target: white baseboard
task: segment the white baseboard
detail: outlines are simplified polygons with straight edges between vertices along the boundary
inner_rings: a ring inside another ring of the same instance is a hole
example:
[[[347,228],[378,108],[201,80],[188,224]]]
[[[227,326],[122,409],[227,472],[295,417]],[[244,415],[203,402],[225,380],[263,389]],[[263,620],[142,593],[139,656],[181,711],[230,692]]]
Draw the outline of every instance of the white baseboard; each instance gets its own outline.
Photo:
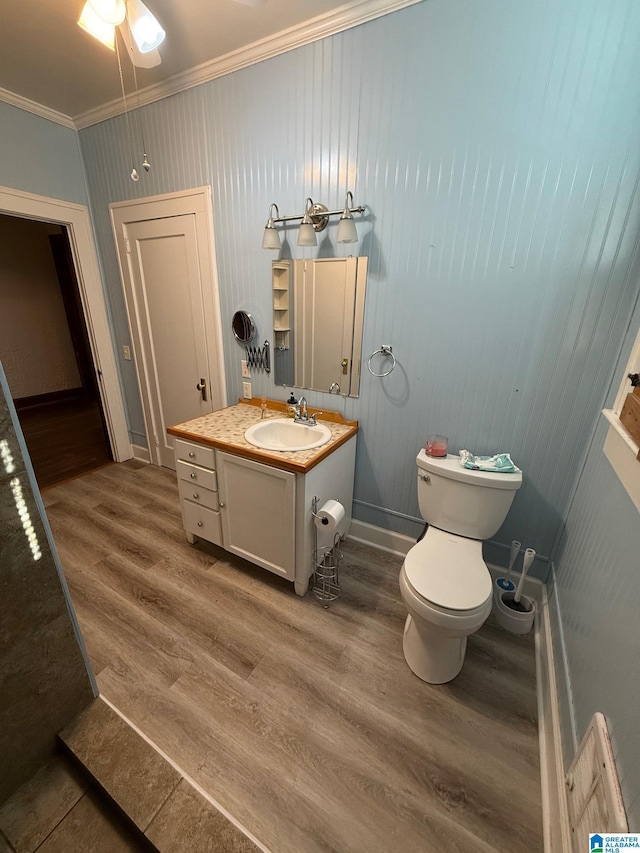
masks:
[[[552,632],[546,585],[540,579],[527,577],[524,584],[524,594],[535,600],[537,607],[537,616],[535,624],[535,649],[541,784],[543,825],[544,853],[571,853],[571,840],[564,780],[564,771],[560,719],[553,649]],[[358,520],[352,520],[348,538],[399,556],[404,556],[415,543],[413,538],[392,532]],[[505,568],[489,564],[488,568],[494,580],[506,574]]]
[[[414,538],[400,534],[354,519],[349,529],[348,538],[361,543],[367,544],[380,550],[400,556],[404,556],[416,542]]]
[[[536,672],[541,784],[543,821],[544,853],[571,853],[571,837],[567,806],[564,771],[560,714],[556,682],[552,632],[546,585],[542,585],[542,600],[539,604],[535,632]]]
[[[131,444],[131,451],[132,457],[139,461],[149,463],[151,462],[149,449],[139,445]]]

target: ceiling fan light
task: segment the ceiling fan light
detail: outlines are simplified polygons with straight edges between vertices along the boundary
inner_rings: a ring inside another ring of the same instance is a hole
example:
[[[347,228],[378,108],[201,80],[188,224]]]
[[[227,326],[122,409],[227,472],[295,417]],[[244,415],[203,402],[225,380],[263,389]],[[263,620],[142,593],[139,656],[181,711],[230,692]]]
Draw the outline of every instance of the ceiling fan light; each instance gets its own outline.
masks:
[[[125,20],[126,11],[125,0],[87,0],[95,13],[106,22],[114,27],[119,25]]]
[[[89,0],[87,0],[81,12],[80,18],[77,23],[83,29],[110,49],[115,51],[115,29],[114,25],[108,23],[95,12]]]
[[[120,25],[119,30],[132,62],[134,66],[142,68],[151,68],[161,64],[161,56],[157,49],[144,53],[140,52],[132,36],[129,25],[126,20]]]
[[[165,39],[166,33],[158,21],[141,0],[127,0],[127,16],[132,35],[139,51],[144,54],[156,49]]]

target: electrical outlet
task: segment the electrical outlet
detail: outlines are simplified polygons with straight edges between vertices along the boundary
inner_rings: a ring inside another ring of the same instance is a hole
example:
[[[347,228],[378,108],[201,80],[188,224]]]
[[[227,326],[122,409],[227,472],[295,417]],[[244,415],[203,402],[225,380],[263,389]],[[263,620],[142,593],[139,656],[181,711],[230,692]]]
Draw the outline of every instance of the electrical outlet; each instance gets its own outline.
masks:
[[[242,383],[243,397],[245,399],[251,399],[252,395],[251,381],[245,381]]]
[[[126,345],[123,345],[123,356],[125,360],[131,360],[131,356],[130,347]]]
[[[246,359],[242,359],[241,362],[241,374],[243,378],[250,378],[251,374]]]

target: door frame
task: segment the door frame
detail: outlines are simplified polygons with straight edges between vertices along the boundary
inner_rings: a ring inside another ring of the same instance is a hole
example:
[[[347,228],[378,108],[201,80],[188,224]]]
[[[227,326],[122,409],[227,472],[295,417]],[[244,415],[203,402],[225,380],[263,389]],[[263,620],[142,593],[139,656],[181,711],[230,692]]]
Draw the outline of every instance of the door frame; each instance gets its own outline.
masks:
[[[38,195],[6,187],[0,186],[0,213],[35,220],[58,224],[66,227],[68,235],[97,378],[99,391],[112,453],[115,462],[122,462],[133,456],[115,355],[108,319],[108,313],[89,211],[88,207],[67,201]]]
[[[199,249],[202,254],[199,259],[201,272],[208,267],[210,287],[203,287],[205,338],[213,404],[214,409],[227,406],[226,383],[219,290],[215,252],[214,230],[211,187],[207,186],[110,204],[110,214],[134,355],[135,366],[142,405],[150,460],[154,464],[160,464],[154,440],[155,428],[151,402],[153,391],[145,360],[151,355],[146,353],[142,344],[141,329],[134,288],[128,264],[122,262],[127,256],[123,226],[136,222],[173,217],[188,214],[195,215]],[[207,280],[203,274],[203,282]]]

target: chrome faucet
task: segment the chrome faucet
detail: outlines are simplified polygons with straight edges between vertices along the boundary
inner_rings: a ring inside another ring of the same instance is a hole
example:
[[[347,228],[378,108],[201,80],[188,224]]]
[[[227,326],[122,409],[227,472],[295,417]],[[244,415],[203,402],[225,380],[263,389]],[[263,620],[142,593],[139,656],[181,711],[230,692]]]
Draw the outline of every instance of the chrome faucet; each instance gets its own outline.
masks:
[[[313,427],[317,426],[316,419],[317,416],[323,413],[319,411],[312,414],[308,415],[306,398],[303,396],[298,400],[294,422],[308,425]]]
[[[303,395],[298,401],[296,407],[296,412],[294,420],[295,422],[306,423],[308,422],[307,403],[306,399]]]

